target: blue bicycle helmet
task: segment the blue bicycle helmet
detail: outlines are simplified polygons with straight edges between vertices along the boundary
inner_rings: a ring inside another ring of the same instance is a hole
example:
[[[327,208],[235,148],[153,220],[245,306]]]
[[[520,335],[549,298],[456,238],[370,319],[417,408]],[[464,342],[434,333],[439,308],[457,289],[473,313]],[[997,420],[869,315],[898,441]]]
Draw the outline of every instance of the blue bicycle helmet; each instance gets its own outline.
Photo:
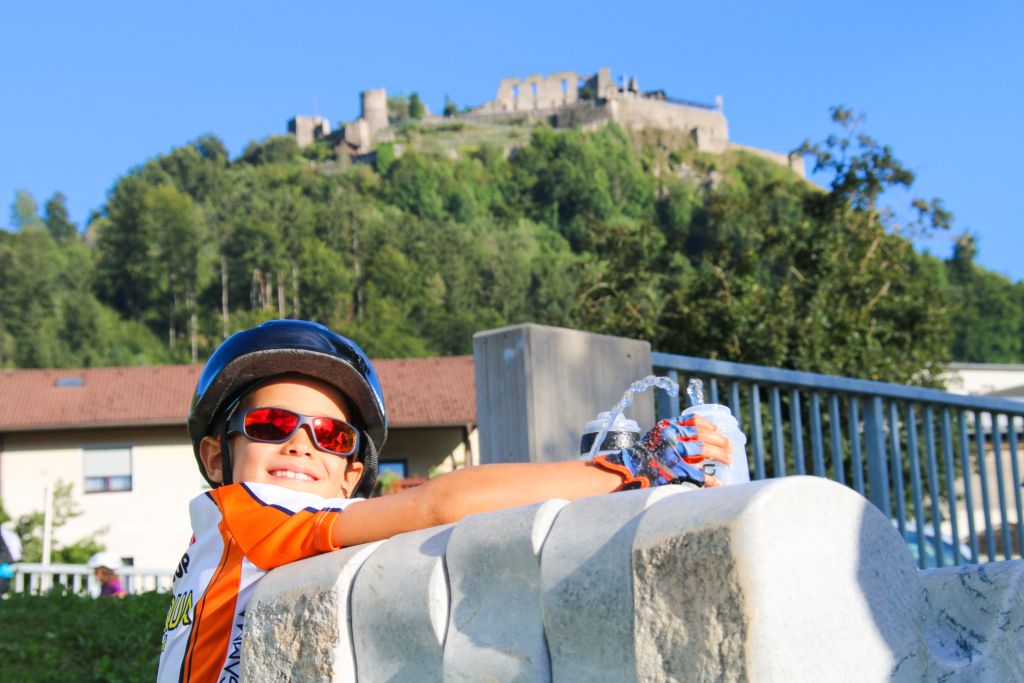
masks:
[[[203,477],[213,486],[219,485],[209,480],[199,456],[199,444],[205,436],[221,436],[225,462],[225,483],[230,483],[230,454],[225,434],[216,435],[212,431],[227,418],[245,392],[261,381],[280,374],[297,373],[325,382],[335,387],[349,400],[357,414],[354,421],[363,433],[358,459],[364,464],[363,476],[352,495],[363,497],[372,495],[378,471],[378,455],[387,437],[387,416],[379,381],[370,361],[355,343],[318,323],[299,320],[273,320],[231,336],[216,349],[203,368],[192,401],[188,421],[188,432],[193,443],[194,454]]]

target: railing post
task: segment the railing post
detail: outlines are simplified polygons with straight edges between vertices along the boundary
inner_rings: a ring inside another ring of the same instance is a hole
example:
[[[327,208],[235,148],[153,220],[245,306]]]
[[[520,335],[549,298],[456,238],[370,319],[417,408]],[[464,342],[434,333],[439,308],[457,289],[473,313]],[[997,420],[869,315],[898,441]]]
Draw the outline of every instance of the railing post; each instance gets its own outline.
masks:
[[[869,500],[874,504],[888,517],[892,517],[889,480],[885,441],[883,401],[879,395],[867,398],[864,415],[868,469]]]

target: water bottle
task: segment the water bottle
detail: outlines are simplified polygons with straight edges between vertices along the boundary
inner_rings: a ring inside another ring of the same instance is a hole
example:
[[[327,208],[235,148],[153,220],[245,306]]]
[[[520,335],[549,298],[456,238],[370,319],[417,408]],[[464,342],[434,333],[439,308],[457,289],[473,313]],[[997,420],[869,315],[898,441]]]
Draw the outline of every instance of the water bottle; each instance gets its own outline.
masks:
[[[611,453],[616,453],[622,449],[631,447],[639,440],[640,434],[639,424],[634,420],[626,418],[620,411],[608,428],[607,432],[599,449],[594,455],[605,455]],[[584,428],[580,446],[581,459],[589,459],[594,442],[611,417],[612,412],[600,412],[595,419],[587,422]]]
[[[705,474],[713,475],[720,484],[727,485],[750,482],[749,467],[745,450],[746,439],[729,407],[721,404],[704,404],[703,399],[703,382],[698,379],[691,379],[687,387],[687,395],[692,405],[681,413],[683,418],[689,415],[698,415],[714,423],[719,430],[730,441],[730,455],[733,462],[729,465],[706,459],[702,464]]]

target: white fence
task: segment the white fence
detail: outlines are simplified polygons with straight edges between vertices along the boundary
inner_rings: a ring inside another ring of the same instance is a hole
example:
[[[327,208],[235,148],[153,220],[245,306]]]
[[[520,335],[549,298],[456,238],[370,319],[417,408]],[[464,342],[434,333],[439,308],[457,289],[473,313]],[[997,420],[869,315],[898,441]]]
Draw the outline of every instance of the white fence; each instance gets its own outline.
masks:
[[[11,582],[11,591],[15,593],[24,593],[37,594],[44,593],[58,585],[73,593],[99,595],[100,585],[91,569],[85,565],[67,564],[54,564],[20,563],[15,565],[15,574]],[[157,570],[148,568],[122,567],[117,573],[126,592],[135,594],[152,591],[170,591],[174,573],[164,570]]]

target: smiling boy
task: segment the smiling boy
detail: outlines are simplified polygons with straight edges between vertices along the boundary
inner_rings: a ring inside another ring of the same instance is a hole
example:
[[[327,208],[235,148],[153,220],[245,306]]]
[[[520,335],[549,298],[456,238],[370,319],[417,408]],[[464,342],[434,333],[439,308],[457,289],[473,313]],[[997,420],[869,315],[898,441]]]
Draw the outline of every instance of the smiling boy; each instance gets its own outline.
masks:
[[[457,521],[469,514],[525,505],[553,498],[573,499],[622,489],[686,481],[705,484],[698,462],[705,458],[728,462],[728,442],[710,422],[662,423],[645,438],[644,446],[594,461],[489,465],[458,470],[398,494],[370,499],[377,474],[377,455],[387,434],[387,418],[379,382],[370,362],[353,342],[316,323],[281,319],[233,335],[216,350],[203,369],[193,400],[188,425],[200,471],[213,488],[189,503],[194,537],[176,572],[173,601],[166,617],[158,681],[231,681],[237,678],[246,603],[256,582],[272,568],[339,548],[387,538],[399,533]]]

